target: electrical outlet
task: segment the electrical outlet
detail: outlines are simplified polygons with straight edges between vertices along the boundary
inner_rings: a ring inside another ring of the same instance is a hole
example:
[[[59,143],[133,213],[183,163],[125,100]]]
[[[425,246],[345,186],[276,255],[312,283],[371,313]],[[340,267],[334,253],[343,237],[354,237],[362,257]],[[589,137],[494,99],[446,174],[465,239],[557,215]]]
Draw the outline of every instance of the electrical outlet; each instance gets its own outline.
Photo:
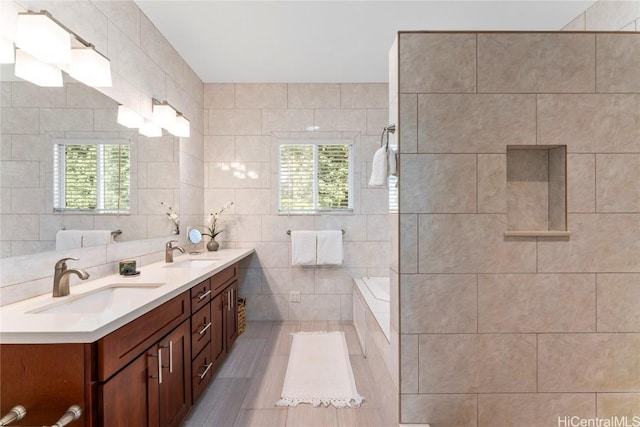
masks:
[[[300,291],[290,291],[289,302],[300,302],[301,300],[301,298]]]

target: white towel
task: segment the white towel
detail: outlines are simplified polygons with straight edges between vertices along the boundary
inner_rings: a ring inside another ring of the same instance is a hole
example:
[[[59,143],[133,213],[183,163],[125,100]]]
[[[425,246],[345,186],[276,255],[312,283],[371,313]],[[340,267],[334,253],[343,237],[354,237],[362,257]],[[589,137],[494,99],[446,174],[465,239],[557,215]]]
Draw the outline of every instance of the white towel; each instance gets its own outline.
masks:
[[[82,237],[85,230],[59,230],[56,234],[56,250],[62,250],[80,248],[82,247]]]
[[[317,232],[317,265],[332,265],[337,266],[342,265],[343,259],[342,230],[324,230]]]
[[[110,230],[84,230],[83,234],[82,247],[96,246],[109,244],[113,242],[113,238]]]
[[[396,150],[390,147],[388,151],[388,175],[392,176],[396,176],[397,174],[397,154]]]
[[[387,152],[385,147],[382,147],[375,152],[372,164],[372,172],[369,184],[370,187],[378,187],[385,186],[387,182],[388,170],[388,157]]]
[[[291,231],[291,265],[298,265],[307,266],[316,264],[316,231]]]

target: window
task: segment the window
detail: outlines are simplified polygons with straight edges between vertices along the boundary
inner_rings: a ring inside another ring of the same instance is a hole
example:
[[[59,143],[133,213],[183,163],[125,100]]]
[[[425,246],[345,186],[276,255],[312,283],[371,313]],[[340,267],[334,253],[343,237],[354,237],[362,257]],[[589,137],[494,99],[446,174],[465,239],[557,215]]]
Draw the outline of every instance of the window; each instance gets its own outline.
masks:
[[[128,213],[130,208],[130,148],[128,140],[54,140],[54,163],[54,211],[72,211],[96,213]]]
[[[280,145],[279,186],[279,209],[281,213],[311,213],[340,211],[347,212],[352,211],[352,178],[353,148],[352,144],[332,143],[326,141],[298,142],[293,143],[284,143]]]

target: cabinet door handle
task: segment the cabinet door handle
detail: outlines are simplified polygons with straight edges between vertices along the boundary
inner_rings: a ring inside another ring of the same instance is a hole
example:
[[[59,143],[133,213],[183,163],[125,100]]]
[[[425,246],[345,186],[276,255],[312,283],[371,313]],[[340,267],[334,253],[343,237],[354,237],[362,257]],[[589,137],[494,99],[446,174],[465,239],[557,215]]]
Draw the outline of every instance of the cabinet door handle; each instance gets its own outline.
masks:
[[[171,339],[169,342],[169,361],[170,365],[169,370],[170,373],[173,373],[173,344]]]
[[[231,302],[232,308],[235,308],[235,289],[233,288],[230,290],[231,294]]]
[[[231,290],[230,290],[226,293],[228,301],[227,307],[227,310],[230,311],[231,309]]]
[[[210,322],[205,325],[204,326],[202,329],[197,332],[201,335],[203,335],[205,333],[208,328],[212,326],[212,322]]]
[[[212,362],[205,366],[205,369],[202,374],[197,374],[197,376],[201,379],[203,379],[206,375],[212,366],[213,363]]]
[[[158,350],[158,374],[159,384],[161,384],[163,383],[163,379],[162,370],[163,369],[162,364],[162,350],[160,347]]]
[[[207,292],[202,293],[199,295],[198,296],[198,300],[202,300],[203,299],[210,294],[211,294],[212,291],[210,290],[205,291]]]

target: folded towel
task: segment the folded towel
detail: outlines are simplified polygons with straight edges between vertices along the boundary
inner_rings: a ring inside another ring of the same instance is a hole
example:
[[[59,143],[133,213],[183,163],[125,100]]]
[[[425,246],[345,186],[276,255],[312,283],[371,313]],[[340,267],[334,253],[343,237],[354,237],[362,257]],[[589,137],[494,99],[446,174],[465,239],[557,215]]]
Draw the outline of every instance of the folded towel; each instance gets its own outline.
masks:
[[[82,247],[82,237],[85,230],[59,230],[56,234],[56,250],[62,250],[80,248]]]
[[[343,259],[342,230],[324,230],[317,232],[317,265],[333,265],[337,266],[342,265]]]
[[[370,187],[378,187],[385,186],[387,182],[388,170],[388,159],[386,147],[382,147],[375,152],[372,164],[372,172],[369,184]]]
[[[393,176],[397,176],[397,153],[395,149],[391,148],[389,148],[388,153],[388,175]]]
[[[291,265],[300,265],[307,266],[316,264],[316,231],[291,231]]]
[[[83,236],[82,247],[85,247],[109,244],[113,242],[113,238],[110,230],[83,230]]]

